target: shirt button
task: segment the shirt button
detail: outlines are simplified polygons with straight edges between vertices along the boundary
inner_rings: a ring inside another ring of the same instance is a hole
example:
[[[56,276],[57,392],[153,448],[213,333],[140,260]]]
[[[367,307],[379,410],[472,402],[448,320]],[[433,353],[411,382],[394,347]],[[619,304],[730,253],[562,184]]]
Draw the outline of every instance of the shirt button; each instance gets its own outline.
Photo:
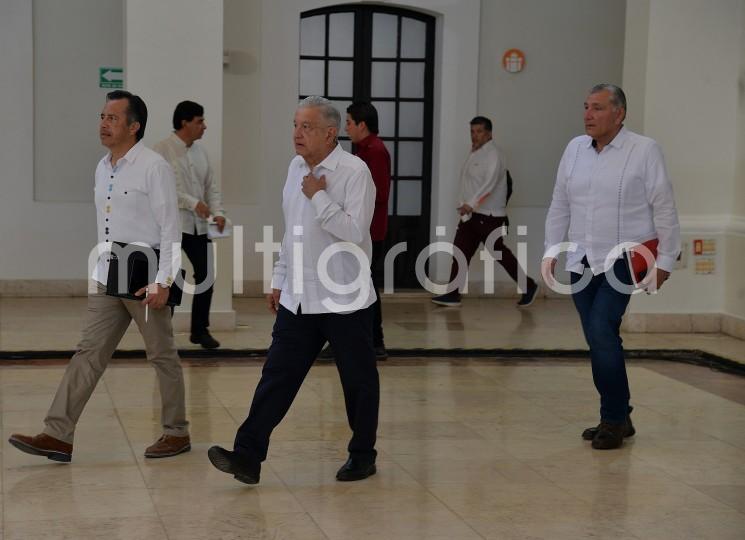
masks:
[[[110,178],[113,179],[114,177],[114,175],[111,175]]]
[[[109,200],[112,198],[109,196],[106,198]]]

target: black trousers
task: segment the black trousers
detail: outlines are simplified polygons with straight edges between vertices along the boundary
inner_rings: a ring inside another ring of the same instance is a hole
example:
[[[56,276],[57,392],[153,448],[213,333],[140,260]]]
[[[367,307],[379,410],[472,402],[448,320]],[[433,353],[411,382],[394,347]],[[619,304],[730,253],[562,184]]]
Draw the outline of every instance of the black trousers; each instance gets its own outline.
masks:
[[[377,454],[375,448],[379,403],[379,380],[372,340],[372,306],[350,314],[294,314],[280,305],[273,330],[271,345],[253,399],[248,416],[238,430],[234,444],[235,453],[262,461],[266,459],[270,435],[288,411],[310,368],[326,341],[330,343],[335,353],[335,359],[343,390],[348,421],[353,434],[348,446],[349,455],[364,461],[374,461]]]
[[[474,212],[469,220],[458,224],[453,244],[460,249],[469,263],[482,242],[485,246],[488,237],[493,231],[508,223],[506,217],[490,216]],[[495,242],[493,246],[489,246],[493,252],[501,252],[500,264],[514,281],[518,282],[519,263],[510,249],[505,245],[501,235]],[[450,279],[451,284],[456,280],[459,269],[457,259],[453,258]],[[527,275],[526,285],[531,288],[536,283]],[[466,282],[458,282],[458,290],[462,290]]]
[[[384,338],[382,324],[382,308],[379,290],[383,282],[383,271],[382,266],[384,255],[384,241],[372,241],[371,273],[376,297],[375,303],[372,305],[373,310],[373,320],[372,324],[373,332],[373,342],[374,346],[384,346]]]
[[[193,267],[194,271],[193,278],[196,286],[203,286],[209,275],[210,283],[209,289],[194,295],[192,304],[191,319],[191,333],[198,335],[206,331],[209,326],[209,315],[213,290],[214,275],[212,275],[210,262],[211,258],[207,253],[212,249],[211,242],[206,235],[189,234],[183,233],[182,238],[182,247]]]

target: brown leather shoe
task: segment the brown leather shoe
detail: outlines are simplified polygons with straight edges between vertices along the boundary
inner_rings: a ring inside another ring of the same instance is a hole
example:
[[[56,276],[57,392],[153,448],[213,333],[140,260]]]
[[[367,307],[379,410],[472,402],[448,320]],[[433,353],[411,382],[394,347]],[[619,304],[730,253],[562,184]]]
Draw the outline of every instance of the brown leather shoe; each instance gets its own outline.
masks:
[[[144,454],[146,458],[161,458],[174,456],[191,450],[190,440],[189,436],[180,437],[167,435],[163,435],[155,443],[147,448]]]
[[[44,456],[51,460],[65,463],[70,462],[73,449],[73,445],[69,444],[43,433],[31,437],[20,434],[12,434],[9,439],[9,443],[18,449],[26,453],[33,455]]]

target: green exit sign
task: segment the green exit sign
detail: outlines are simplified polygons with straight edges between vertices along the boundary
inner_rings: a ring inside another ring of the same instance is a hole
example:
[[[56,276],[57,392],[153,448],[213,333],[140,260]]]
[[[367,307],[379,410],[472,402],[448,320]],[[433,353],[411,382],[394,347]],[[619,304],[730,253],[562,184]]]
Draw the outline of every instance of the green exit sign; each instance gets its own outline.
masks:
[[[123,68],[105,67],[99,67],[99,87],[101,88],[118,89],[123,88]]]

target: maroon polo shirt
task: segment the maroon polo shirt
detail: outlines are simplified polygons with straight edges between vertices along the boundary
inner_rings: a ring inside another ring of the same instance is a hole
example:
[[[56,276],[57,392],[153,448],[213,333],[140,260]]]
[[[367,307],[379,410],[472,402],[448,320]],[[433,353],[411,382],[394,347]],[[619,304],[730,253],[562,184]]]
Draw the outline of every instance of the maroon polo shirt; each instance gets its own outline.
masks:
[[[370,230],[372,241],[381,241],[385,239],[388,217],[388,203],[390,191],[391,175],[391,166],[390,155],[382,140],[375,134],[371,134],[356,144],[356,155],[366,163],[371,173],[376,189],[375,207]]]

